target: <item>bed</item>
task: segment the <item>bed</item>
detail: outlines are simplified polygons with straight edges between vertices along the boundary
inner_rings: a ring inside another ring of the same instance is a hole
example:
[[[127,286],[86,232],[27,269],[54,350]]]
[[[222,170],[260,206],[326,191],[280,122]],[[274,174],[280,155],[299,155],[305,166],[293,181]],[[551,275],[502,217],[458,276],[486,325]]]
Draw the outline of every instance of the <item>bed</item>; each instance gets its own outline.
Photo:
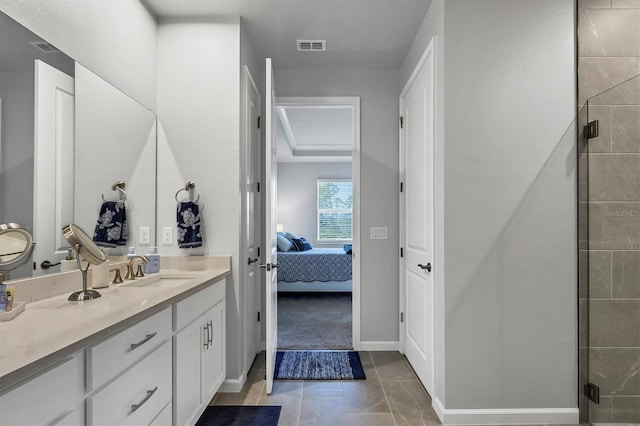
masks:
[[[347,254],[343,248],[314,248],[310,250],[299,252],[295,251],[283,252],[278,252],[277,261],[278,265],[278,291],[315,292],[331,292],[335,291],[350,292],[352,281],[352,254]]]

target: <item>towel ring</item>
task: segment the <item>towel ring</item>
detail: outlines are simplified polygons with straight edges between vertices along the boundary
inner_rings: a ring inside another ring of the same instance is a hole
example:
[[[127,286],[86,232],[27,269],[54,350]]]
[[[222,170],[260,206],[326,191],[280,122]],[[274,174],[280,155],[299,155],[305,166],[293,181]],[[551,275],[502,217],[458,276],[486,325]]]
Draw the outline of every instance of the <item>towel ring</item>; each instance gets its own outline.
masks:
[[[185,191],[189,193],[189,197],[188,199],[189,201],[199,201],[200,197],[199,193],[197,197],[195,200],[194,199],[193,195],[193,191],[195,188],[195,183],[192,181],[188,181],[185,186],[185,187],[177,191],[174,197],[176,201],[176,202],[180,202],[178,199],[178,195],[183,191]]]
[[[122,196],[121,201],[126,201],[127,197],[126,193],[124,189],[126,185],[124,181],[118,181],[112,185],[112,190],[120,192],[121,196]],[[102,194],[102,198],[103,202],[107,202],[106,201],[104,194]]]

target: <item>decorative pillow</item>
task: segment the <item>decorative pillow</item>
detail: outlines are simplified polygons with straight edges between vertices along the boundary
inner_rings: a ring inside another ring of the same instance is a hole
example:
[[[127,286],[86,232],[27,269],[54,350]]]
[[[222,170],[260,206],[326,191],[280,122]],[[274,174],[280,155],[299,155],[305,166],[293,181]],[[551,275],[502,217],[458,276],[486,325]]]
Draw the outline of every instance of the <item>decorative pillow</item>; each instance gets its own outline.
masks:
[[[293,242],[294,239],[298,239],[302,238],[300,237],[295,234],[287,232],[285,235],[286,238]]]
[[[279,251],[283,251],[285,252],[294,249],[294,246],[292,242],[282,235],[278,234],[277,237],[277,247]]]
[[[292,239],[293,244],[296,250],[300,252],[303,251],[311,250],[312,248],[311,244],[304,238],[300,237],[302,238],[296,238]]]

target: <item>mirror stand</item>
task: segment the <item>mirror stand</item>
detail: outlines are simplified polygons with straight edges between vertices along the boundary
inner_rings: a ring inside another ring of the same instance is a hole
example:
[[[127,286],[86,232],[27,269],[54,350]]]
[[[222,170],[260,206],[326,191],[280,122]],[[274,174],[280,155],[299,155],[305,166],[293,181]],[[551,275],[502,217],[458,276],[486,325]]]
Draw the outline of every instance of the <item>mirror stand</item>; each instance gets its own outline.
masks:
[[[91,289],[87,289],[87,273],[91,264],[88,260],[85,268],[82,267],[80,256],[80,251],[81,245],[77,243],[74,247],[76,256],[76,260],[79,268],[82,274],[83,288],[82,290],[72,293],[68,298],[69,301],[82,301],[95,299],[101,297],[101,295],[98,291]]]

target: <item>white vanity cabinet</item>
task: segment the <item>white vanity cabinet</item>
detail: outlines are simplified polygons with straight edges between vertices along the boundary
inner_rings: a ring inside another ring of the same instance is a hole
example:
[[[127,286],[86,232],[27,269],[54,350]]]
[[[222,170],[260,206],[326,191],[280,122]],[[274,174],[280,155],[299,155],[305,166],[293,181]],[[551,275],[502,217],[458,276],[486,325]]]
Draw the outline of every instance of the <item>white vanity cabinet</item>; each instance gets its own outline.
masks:
[[[186,425],[195,423],[221,385],[225,377],[226,366],[225,361],[225,305],[224,280],[203,290],[178,303],[174,307],[175,332],[174,339],[174,416],[173,423],[177,425]]]
[[[150,314],[141,314],[137,317],[122,317],[117,327],[106,328],[104,333],[87,337],[87,342],[71,355],[60,359],[51,366],[32,374],[30,378],[0,393],[0,425],[148,425],[161,426],[194,424],[224,380],[226,372],[225,355],[225,278],[200,282],[200,289],[186,297],[180,292],[162,303],[158,303]],[[144,306],[152,298],[152,292],[130,292],[140,298],[135,302]]]
[[[84,424],[84,362],[83,353],[79,354],[63,361],[59,364],[34,377],[0,396],[0,424],[7,425],[27,425]]]

